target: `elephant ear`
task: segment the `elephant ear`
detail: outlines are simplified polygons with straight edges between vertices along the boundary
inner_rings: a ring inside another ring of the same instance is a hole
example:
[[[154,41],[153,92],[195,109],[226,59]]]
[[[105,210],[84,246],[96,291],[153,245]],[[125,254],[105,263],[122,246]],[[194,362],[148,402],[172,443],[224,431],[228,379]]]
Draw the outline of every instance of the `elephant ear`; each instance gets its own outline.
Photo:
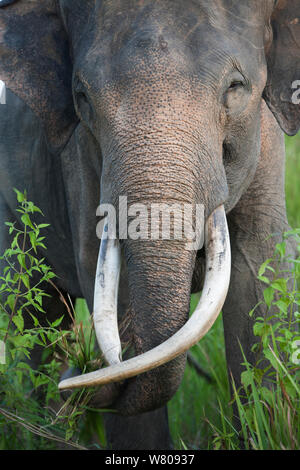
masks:
[[[57,0],[1,0],[0,5],[0,78],[10,90],[25,102],[42,121],[48,142],[52,151],[57,152],[64,146],[76,125],[77,121],[73,103],[71,83],[72,77],[72,66],[69,52],[68,39],[57,10]]]
[[[271,23],[273,31],[273,41],[267,53],[268,79],[264,94],[264,98],[284,132],[289,135],[295,135],[300,128],[300,104],[297,98],[295,88],[299,88],[300,72],[300,0],[277,0],[276,5],[271,18]]]

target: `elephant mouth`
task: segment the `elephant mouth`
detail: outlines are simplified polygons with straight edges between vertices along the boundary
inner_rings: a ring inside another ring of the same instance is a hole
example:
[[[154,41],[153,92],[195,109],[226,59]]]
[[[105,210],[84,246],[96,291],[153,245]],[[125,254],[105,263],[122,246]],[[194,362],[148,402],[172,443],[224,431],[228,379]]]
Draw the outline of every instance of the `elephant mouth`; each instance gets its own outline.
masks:
[[[210,329],[216,320],[222,308],[226,298],[229,286],[231,269],[231,254],[228,228],[224,206],[222,205],[216,209],[208,218],[205,225],[205,248],[206,258],[205,279],[202,294],[196,309],[193,314],[181,329],[163,343],[144,353],[122,362],[121,355],[121,345],[117,321],[117,297],[121,260],[120,248],[117,240],[111,240],[107,239],[101,243],[97,267],[94,303],[94,321],[97,340],[107,362],[108,367],[92,372],[63,380],[59,384],[60,390],[88,387],[116,383],[141,374],[156,368],[170,361],[183,354],[200,340]]]

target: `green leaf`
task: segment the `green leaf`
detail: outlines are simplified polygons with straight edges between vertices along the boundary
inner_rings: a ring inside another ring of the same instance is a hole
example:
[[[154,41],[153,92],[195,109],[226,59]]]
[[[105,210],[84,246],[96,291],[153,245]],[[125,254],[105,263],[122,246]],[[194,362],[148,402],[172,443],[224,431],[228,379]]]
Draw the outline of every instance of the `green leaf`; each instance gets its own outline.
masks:
[[[268,307],[270,308],[272,304],[272,302],[274,298],[274,288],[270,286],[271,287],[266,288],[263,293],[265,302]]]
[[[29,232],[29,236],[31,245],[35,252],[36,253],[37,253],[36,246],[37,246],[36,243],[37,243],[36,240],[36,236],[35,232]]]
[[[23,332],[24,328],[24,320],[22,315],[20,314],[12,317],[12,320],[17,327],[20,332]]]
[[[281,299],[273,303],[280,309],[278,310],[282,311],[286,316],[289,305],[289,302],[290,301]]]
[[[254,376],[254,372],[250,368],[247,370],[242,372],[241,377],[241,381],[245,389],[247,389],[253,382]]]
[[[271,363],[272,367],[276,370],[278,369],[278,366],[273,354],[271,352],[269,349],[265,349],[264,351],[264,355],[267,360]]]
[[[28,213],[26,213],[22,215],[21,219],[22,223],[26,226],[29,226],[30,228],[35,229],[35,228],[31,221],[30,217]]]
[[[249,312],[249,315],[251,318],[258,307],[259,306],[263,303],[262,302],[261,300],[260,302],[258,302],[254,308]]]
[[[72,437],[74,433],[74,430],[72,428],[68,428],[70,429],[67,429],[65,437],[66,441],[69,441]]]
[[[280,254],[281,259],[282,258],[285,256],[286,250],[286,244],[287,243],[284,242],[276,244],[276,248],[275,251]]]
[[[61,317],[52,323],[51,322],[51,326],[55,328],[56,327],[60,325],[64,317],[64,315],[61,316]]]
[[[5,305],[8,305],[10,307],[11,311],[13,311],[15,303],[15,296],[14,294],[10,294],[7,298],[6,303],[5,301]]]
[[[26,274],[22,274],[21,278],[23,283],[27,289],[31,289],[30,288],[29,276]]]
[[[271,285],[273,288],[283,293],[285,293],[287,289],[287,279],[285,279],[281,278],[283,279],[278,279],[272,282]]]
[[[19,254],[17,257],[18,261],[20,265],[23,269],[27,270],[27,267],[25,261],[26,257],[25,254]]]
[[[261,266],[259,270],[258,275],[261,277],[264,273],[267,267],[270,263],[271,261],[272,263],[272,259],[267,259]]]
[[[33,212],[37,212],[44,216],[44,215],[41,209],[38,207],[34,205],[33,204],[32,211]]]
[[[26,196],[26,191],[23,193],[18,190],[15,188],[13,188],[15,192],[17,195],[17,199],[19,203],[24,203],[22,202],[26,201],[27,195]]]
[[[263,336],[263,335],[266,331],[268,327],[264,322],[256,322],[253,327],[253,332],[255,336],[259,336],[259,337]]]
[[[265,284],[270,284],[270,280],[265,276],[261,275],[257,277],[259,281],[260,280],[262,282],[267,283]]]
[[[29,311],[31,318],[32,316],[32,318],[34,322],[34,327],[38,327],[39,326],[39,322],[37,318],[30,312]]]
[[[46,339],[44,334],[41,330],[40,335],[42,340],[44,344],[45,346],[46,344]]]

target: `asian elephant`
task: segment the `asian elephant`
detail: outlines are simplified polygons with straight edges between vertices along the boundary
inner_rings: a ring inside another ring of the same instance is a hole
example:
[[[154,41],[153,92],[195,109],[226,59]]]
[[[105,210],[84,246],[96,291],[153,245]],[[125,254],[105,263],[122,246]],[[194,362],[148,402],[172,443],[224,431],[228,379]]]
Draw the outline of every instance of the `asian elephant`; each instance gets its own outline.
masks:
[[[58,288],[74,297],[84,297],[94,317],[97,336],[109,366],[90,375],[70,378],[60,384],[61,389],[105,383],[98,394],[119,413],[105,418],[109,446],[114,449],[167,449],[171,447],[165,406],[177,390],[184,372],[187,349],[206,333],[223,307],[226,350],[228,368],[238,384],[241,371],[240,342],[247,357],[255,361],[251,348],[254,341],[251,319],[247,313],[261,300],[263,287],[256,278],[259,266],[271,255],[279,235],[270,239],[269,234],[279,234],[288,227],[285,204],[284,179],[285,154],[284,134],[295,135],[300,127],[300,108],[295,96],[300,75],[300,0],[1,0],[0,5],[0,78],[7,86],[6,104],[0,106],[0,216],[2,221],[14,219],[16,203],[12,188],[26,188],[30,197],[43,211],[50,225],[47,252],[43,254],[58,276]],[[129,204],[143,204],[147,207],[153,203],[203,205],[205,209],[205,250],[186,250],[186,239],[108,239],[99,246],[96,210],[100,202],[117,207],[120,196],[126,196]],[[123,261],[119,291],[119,316],[126,312],[130,320],[129,333],[135,357],[120,363],[120,342],[116,322],[116,308],[121,256]],[[196,315],[188,321],[190,293],[200,291],[205,284]],[[44,308],[52,315],[57,311],[58,297],[51,291],[52,298]],[[1,233],[1,251],[8,245],[5,229]],[[263,315],[262,306],[256,313]]]

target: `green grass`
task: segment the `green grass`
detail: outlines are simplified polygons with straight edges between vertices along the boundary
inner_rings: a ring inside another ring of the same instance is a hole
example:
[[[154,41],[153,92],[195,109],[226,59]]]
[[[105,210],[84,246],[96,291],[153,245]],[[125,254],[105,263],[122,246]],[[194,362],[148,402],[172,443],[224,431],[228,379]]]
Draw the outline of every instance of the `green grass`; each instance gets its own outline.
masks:
[[[300,133],[297,136],[289,138],[288,136],[286,139],[287,160],[286,167],[286,196],[288,216],[290,225],[294,228],[296,227],[300,227],[300,179],[299,181],[300,174]]]

